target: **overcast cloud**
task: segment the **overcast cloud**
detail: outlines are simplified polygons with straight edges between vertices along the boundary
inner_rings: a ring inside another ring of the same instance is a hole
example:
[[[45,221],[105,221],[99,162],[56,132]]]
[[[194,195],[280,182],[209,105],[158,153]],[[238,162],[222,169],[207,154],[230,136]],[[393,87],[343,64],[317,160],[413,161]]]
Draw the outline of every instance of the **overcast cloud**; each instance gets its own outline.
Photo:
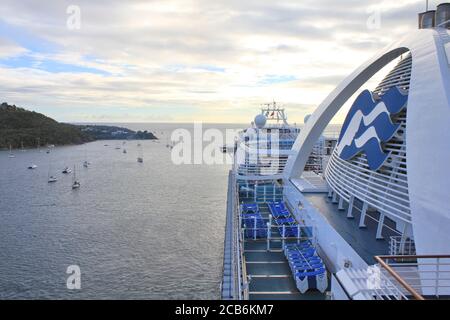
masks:
[[[323,0],[281,0],[273,1],[251,0],[204,0],[146,1],[136,0],[34,1],[1,0],[0,5],[0,95],[2,100],[48,114],[62,121],[173,121],[248,122],[257,111],[259,104],[275,99],[285,105],[293,122],[300,122],[306,114],[311,112],[340,81],[379,49],[416,27],[417,13],[424,10],[424,1],[406,0],[389,1]],[[81,10],[81,29],[69,30],[66,23],[69,16],[66,12],[69,5],[77,5]],[[367,19],[376,12],[380,12],[380,28],[367,28]]]

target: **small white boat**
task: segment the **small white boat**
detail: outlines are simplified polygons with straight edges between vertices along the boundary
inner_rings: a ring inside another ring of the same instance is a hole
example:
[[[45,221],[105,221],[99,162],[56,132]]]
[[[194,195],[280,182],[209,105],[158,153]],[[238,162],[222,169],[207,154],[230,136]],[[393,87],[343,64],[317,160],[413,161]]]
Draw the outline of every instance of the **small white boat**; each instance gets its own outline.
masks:
[[[49,176],[48,179],[48,183],[52,183],[57,182],[57,178],[54,176]]]
[[[76,172],[75,167],[74,165],[73,178],[72,185],[72,189],[76,189],[80,188],[81,184],[80,183],[77,179],[76,176]]]
[[[65,167],[62,172],[62,173],[66,174],[70,174],[72,171],[70,168],[66,167]]]
[[[52,167],[51,158],[49,158],[49,162],[48,175],[48,183],[53,183],[57,181],[57,179],[52,173]]]
[[[28,165],[28,169],[36,169],[37,167],[37,165],[33,164],[29,166]]]
[[[141,145],[139,142],[138,147],[138,153],[137,162],[142,163],[143,163],[144,156],[143,154],[143,150]]]
[[[10,143],[9,150],[10,150],[9,153],[8,157],[11,158],[15,158],[15,156],[12,151],[12,147]]]
[[[89,167],[90,163],[88,161],[84,161],[83,164],[84,167],[87,168]]]
[[[81,185],[80,184],[78,181],[74,181],[72,185],[72,189],[76,189],[80,188]]]

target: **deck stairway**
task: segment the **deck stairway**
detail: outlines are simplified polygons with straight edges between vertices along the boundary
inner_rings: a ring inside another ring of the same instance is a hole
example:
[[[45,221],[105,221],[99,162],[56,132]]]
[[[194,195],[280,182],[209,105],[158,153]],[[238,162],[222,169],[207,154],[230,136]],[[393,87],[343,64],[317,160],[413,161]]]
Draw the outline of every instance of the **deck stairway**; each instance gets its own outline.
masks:
[[[283,252],[282,247],[283,242],[277,227],[273,226],[270,229],[270,241],[264,238],[260,239],[244,239],[244,253],[246,272],[249,282],[249,299],[254,300],[276,299],[289,300],[321,300],[326,298],[326,295],[315,290],[310,290],[302,295],[298,290],[290,269],[289,264]],[[259,203],[260,212],[265,222],[269,222],[270,209],[266,203]],[[295,242],[295,240],[285,240],[285,243],[291,242]]]

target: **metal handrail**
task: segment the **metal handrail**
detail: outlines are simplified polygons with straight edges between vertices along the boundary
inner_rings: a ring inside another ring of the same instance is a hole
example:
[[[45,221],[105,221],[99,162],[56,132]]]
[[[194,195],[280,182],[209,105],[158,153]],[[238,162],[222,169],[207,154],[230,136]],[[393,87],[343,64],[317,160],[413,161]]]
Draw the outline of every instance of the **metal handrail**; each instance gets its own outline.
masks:
[[[403,277],[388,264],[387,264],[385,260],[394,259],[403,259],[401,260],[410,259],[442,259],[442,258],[446,259],[450,259],[450,255],[386,255],[382,256],[374,256],[375,260],[397,281],[407,290],[416,300],[425,300],[425,298],[414,289],[411,285],[407,283]],[[439,267],[439,262],[438,265]]]
[[[234,175],[233,188],[233,193],[235,198],[233,210],[233,214],[235,218],[235,224],[234,228],[236,236],[236,247],[239,252],[237,255],[238,263],[237,262],[238,275],[237,273],[238,288],[239,292],[238,293],[240,300],[249,300],[249,287],[246,270],[245,256],[244,256],[242,244],[243,244],[243,238],[241,226],[241,216],[239,206],[239,197],[238,193],[236,189],[236,178]]]

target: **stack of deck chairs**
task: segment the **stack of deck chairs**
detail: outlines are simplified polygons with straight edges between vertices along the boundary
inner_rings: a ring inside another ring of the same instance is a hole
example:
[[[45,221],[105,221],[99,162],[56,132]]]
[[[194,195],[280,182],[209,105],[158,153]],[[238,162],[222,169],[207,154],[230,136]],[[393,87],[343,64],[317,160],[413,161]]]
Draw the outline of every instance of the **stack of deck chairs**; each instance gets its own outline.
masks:
[[[298,244],[286,244],[284,247],[284,252],[288,261],[298,289],[302,293],[304,293],[310,289],[316,289],[323,293],[328,287],[327,273],[323,261],[318,255],[316,250],[309,241]]]
[[[243,225],[245,229],[244,236],[249,239],[267,238],[268,234],[268,230],[267,225],[262,216],[259,210],[258,204],[254,203],[247,203],[241,205],[241,214]]]
[[[298,237],[299,233],[299,226],[295,218],[293,218],[283,202],[269,202],[268,205],[270,211],[274,219],[273,222],[278,226],[278,230],[281,236],[288,237]]]

